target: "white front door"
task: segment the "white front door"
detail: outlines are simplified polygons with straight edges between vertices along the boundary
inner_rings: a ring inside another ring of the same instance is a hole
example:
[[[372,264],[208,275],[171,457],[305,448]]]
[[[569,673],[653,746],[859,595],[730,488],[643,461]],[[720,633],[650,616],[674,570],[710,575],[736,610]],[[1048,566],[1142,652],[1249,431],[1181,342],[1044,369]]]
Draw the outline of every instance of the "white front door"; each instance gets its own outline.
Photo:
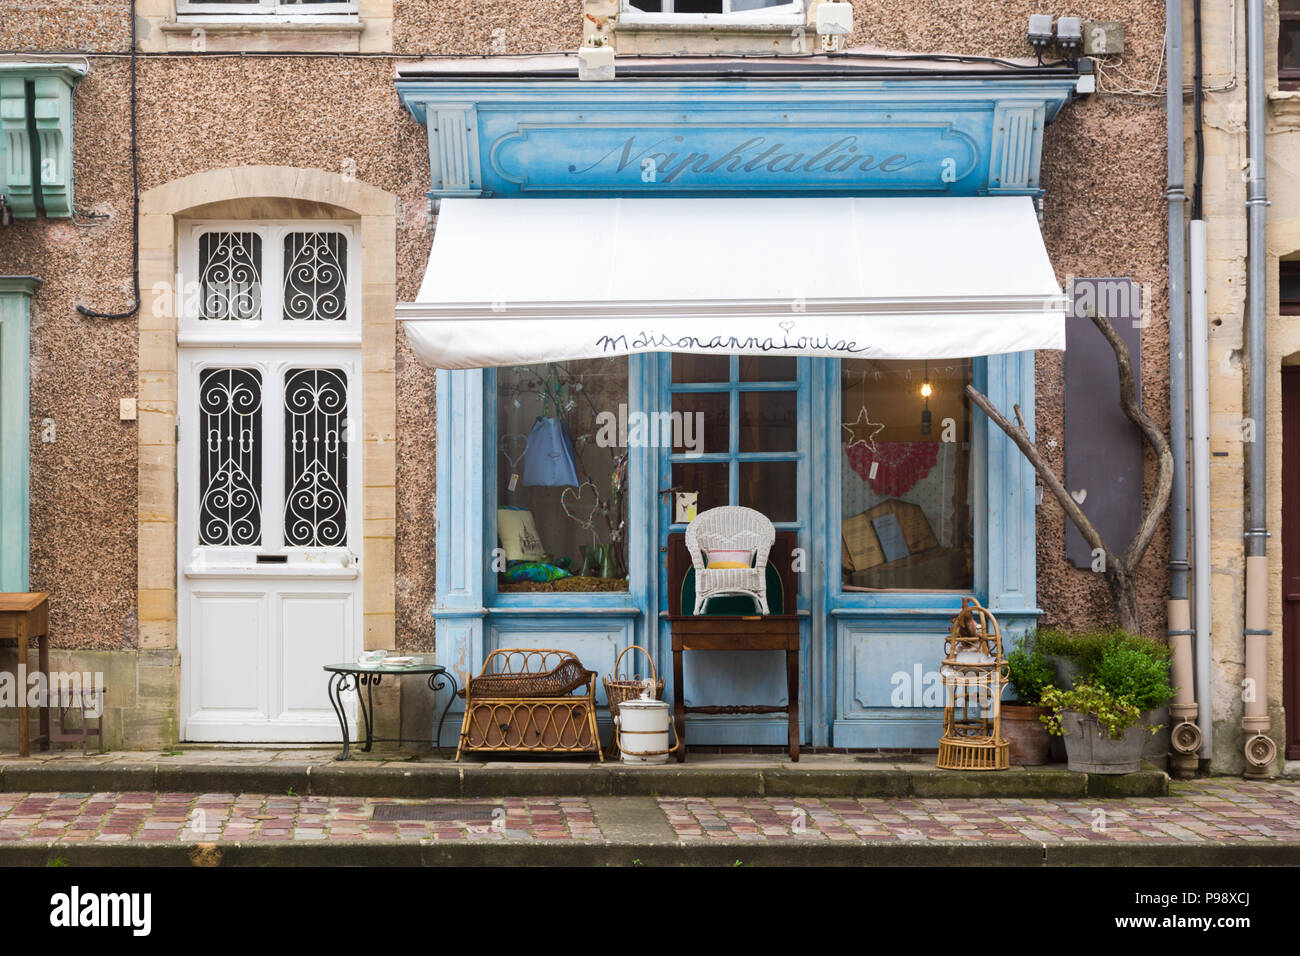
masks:
[[[361,643],[362,609],[360,441],[353,442],[360,416],[361,351],[348,341],[355,314],[342,320],[289,322],[289,255],[282,261],[276,244],[308,234],[287,227],[262,230],[257,243],[229,237],[254,234],[223,232],[224,239],[194,246],[222,256],[232,242],[258,255],[257,288],[246,290],[230,269],[214,271],[214,255],[201,256],[198,314],[183,322],[179,355],[178,516],[178,612],[181,652],[181,739],[192,741],[279,742],[338,741],[339,722],[330,703],[323,665],[355,659]],[[230,318],[231,303],[244,312]]]

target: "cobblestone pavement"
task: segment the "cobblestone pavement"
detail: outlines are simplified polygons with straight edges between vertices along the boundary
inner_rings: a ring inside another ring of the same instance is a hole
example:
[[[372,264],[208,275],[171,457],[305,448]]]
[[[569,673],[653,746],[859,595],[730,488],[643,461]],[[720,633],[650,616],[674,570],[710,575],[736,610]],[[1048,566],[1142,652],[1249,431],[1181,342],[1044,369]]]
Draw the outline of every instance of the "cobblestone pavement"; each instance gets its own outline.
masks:
[[[284,795],[145,793],[0,793],[0,842],[30,841],[68,843],[300,841],[512,840],[546,841],[602,838],[586,798],[505,798],[494,800],[384,800],[357,798]],[[471,820],[384,821],[372,819],[376,809],[386,804],[454,812],[456,808],[470,808]]]
[[[1171,796],[1139,799],[975,799],[659,798],[659,802],[678,838],[747,841],[807,840],[892,842],[967,841],[1031,841],[1037,843],[1094,842],[1259,842],[1300,843],[1300,783],[1214,780],[1171,784]]]
[[[1019,799],[613,798],[630,809],[658,807],[678,841],[689,843],[720,841],[852,841],[926,843],[935,841],[1213,843],[1300,843],[1300,783],[1223,780],[1174,783],[1169,797],[1137,799]],[[0,843],[144,843],[475,840],[529,842],[606,840],[591,804],[585,797],[411,800],[285,795],[162,793],[0,793]],[[390,821],[373,819],[377,809],[386,806],[421,808],[443,817],[468,816],[474,819]]]

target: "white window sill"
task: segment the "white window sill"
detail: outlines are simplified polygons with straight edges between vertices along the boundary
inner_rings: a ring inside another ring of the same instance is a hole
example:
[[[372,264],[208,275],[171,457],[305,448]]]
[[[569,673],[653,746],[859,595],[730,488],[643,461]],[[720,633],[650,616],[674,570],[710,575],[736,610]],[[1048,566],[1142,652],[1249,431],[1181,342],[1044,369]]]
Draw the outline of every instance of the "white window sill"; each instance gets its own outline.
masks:
[[[288,17],[269,15],[202,15],[182,14],[174,21],[165,22],[161,26],[162,32],[189,34],[196,26],[210,31],[233,32],[261,31],[274,32],[292,32],[307,29],[313,31],[361,32],[363,26],[356,13],[347,14]]]

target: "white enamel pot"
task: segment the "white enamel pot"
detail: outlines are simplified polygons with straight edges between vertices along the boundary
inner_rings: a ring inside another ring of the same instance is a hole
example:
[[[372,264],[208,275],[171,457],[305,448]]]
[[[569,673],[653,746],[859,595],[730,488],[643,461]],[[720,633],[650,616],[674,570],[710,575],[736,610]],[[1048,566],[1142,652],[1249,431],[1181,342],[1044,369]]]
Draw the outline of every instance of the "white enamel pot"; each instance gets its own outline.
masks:
[[[669,747],[669,737],[671,722],[668,702],[659,700],[636,699],[619,703],[619,714],[615,722],[615,733],[622,760],[627,763],[665,763],[677,745]]]

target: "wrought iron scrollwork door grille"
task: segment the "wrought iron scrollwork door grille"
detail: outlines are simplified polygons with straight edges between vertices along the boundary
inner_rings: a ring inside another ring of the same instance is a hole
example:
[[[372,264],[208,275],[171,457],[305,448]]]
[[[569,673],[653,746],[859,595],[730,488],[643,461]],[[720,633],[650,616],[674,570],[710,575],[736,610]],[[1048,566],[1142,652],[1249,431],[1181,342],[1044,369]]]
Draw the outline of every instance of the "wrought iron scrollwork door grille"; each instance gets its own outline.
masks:
[[[336,342],[359,334],[358,276],[360,259],[355,225],[344,222],[266,223],[262,222],[208,221],[189,223],[180,266],[179,306],[182,344],[234,344],[279,337],[295,340],[329,339]]]
[[[283,241],[284,272],[283,281],[283,320],[288,321],[345,321],[347,317],[347,237],[341,232],[326,231],[288,232]]]
[[[283,548],[325,549],[349,547],[349,483],[354,479],[349,470],[350,364],[309,366],[277,361],[255,363],[257,367],[209,366],[197,371],[198,442],[192,448],[198,467],[197,521],[199,546],[258,549],[271,554]]]
[[[217,546],[256,546],[262,542],[262,377],[256,369],[236,368],[207,368],[200,373],[199,410],[202,440],[200,448],[199,544]]]
[[[285,546],[322,547],[342,547],[347,543],[347,380],[344,371],[324,368],[294,368],[286,372],[284,390],[285,434],[284,438],[285,486],[283,522]]]

